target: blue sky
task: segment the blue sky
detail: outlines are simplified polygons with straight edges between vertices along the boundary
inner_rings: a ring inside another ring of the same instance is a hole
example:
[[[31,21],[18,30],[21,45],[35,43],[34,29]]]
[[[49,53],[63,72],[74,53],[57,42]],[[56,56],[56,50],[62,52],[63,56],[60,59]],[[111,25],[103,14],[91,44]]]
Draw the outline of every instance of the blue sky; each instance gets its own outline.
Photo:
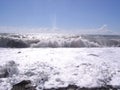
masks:
[[[50,28],[56,27],[60,29],[59,30],[63,29],[68,31],[71,30],[75,31],[75,30],[79,31],[84,30],[82,31],[88,30],[92,32],[93,29],[100,29],[103,27],[107,28],[106,32],[108,29],[113,31],[114,32],[119,32],[120,30],[120,0],[0,0],[0,32],[4,32],[4,28],[5,30],[9,32],[9,27],[11,27],[17,31],[16,27],[17,28],[18,27],[21,32],[25,31],[25,29],[25,28],[29,28],[29,29],[26,29],[26,32],[31,28],[35,30],[34,31],[35,33],[37,28],[41,28],[40,30],[42,30],[42,28]],[[22,29],[20,28],[24,28],[24,29]],[[8,30],[5,29],[7,28]]]

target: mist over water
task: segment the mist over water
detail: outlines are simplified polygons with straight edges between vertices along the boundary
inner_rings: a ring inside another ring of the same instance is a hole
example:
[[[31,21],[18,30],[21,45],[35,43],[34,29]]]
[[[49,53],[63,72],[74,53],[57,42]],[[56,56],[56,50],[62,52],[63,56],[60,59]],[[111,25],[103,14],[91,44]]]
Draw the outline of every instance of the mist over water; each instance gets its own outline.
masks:
[[[1,33],[0,36],[0,47],[2,47],[7,48],[5,47],[14,48],[30,48],[28,47],[37,48],[41,48],[45,47],[44,48],[48,47],[53,48],[61,48],[59,47],[73,48],[90,47],[119,47],[120,45],[120,36],[118,35],[85,35],[69,34],[51,34],[53,33],[45,34],[5,34]]]

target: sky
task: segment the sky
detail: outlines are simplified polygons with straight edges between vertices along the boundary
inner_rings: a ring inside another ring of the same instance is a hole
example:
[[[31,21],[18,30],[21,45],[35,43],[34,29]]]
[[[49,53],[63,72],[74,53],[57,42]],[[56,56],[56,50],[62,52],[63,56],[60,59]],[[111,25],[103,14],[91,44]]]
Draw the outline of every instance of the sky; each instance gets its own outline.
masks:
[[[103,33],[116,33],[120,32],[120,0],[0,0],[0,32],[31,32],[48,31],[54,29],[52,30],[63,31],[61,30],[68,32],[70,31],[75,32],[87,32],[91,33],[94,32],[98,32],[99,34],[99,31]]]

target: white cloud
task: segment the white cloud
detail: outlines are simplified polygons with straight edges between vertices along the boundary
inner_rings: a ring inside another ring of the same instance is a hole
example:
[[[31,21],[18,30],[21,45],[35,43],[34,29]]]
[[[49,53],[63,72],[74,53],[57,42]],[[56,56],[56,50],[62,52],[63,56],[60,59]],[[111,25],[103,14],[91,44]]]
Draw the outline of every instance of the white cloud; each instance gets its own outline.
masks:
[[[55,28],[51,27],[53,28],[41,27],[19,27],[5,26],[0,26],[0,32],[3,33],[52,33],[63,32],[68,31],[70,30],[65,30],[57,28],[58,27]]]
[[[80,29],[76,30],[77,33],[86,34],[94,34],[107,35],[120,35],[120,33],[118,32],[113,31],[110,29],[109,29],[108,25],[105,24],[101,26],[102,27],[88,29]]]
[[[114,32],[107,28],[109,27],[105,24],[103,25],[102,26],[98,28],[86,29],[77,29],[71,30],[56,28],[55,27],[53,31],[53,28],[41,27],[34,27],[36,28],[32,27],[34,28],[28,27],[29,28],[25,27],[19,27],[5,26],[0,26],[0,32],[5,33],[70,33],[85,34],[109,34],[107,35],[112,34],[119,34],[119,33]]]
[[[102,25],[99,29],[98,27],[98,33],[101,34],[119,34],[115,32],[111,30],[110,30],[106,24]]]
[[[103,25],[98,29],[101,30],[107,30],[107,27],[109,27],[105,24]]]
[[[49,28],[33,28],[27,27],[29,28],[23,27],[19,27],[5,26],[0,26],[0,32],[5,33],[32,33],[36,32],[37,33],[41,32],[45,32],[49,31]]]

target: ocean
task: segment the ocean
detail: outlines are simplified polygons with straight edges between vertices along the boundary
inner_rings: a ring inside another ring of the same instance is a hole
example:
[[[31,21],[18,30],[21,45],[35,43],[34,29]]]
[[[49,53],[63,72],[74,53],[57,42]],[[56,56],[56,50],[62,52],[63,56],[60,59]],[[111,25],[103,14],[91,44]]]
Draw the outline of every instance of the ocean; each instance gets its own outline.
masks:
[[[67,87],[70,85],[74,85],[80,88],[84,88],[105,87],[103,90],[107,87],[109,86],[109,89],[113,88],[120,89],[120,47],[119,49],[120,43],[120,36],[118,35],[90,35],[68,34],[56,34],[58,33],[52,34],[51,33],[45,34],[43,33],[39,34],[35,34],[31,33],[27,34],[1,33],[0,36],[0,90],[16,90],[18,89],[13,89],[15,86],[23,84],[23,83],[27,82],[28,84],[27,87],[34,87],[34,89],[28,89],[31,90],[54,90],[59,90],[59,88]],[[24,88],[19,90],[25,90],[26,85]],[[73,90],[77,90],[78,88],[77,89],[73,89]],[[63,90],[67,90],[69,89],[65,89]]]
[[[13,34],[5,33],[1,33],[0,36],[0,47],[9,48],[41,48],[45,47],[54,48],[69,48],[73,47],[73,48],[90,47],[119,47],[120,45],[120,36],[118,35],[88,35],[66,34],[49,34],[51,33],[46,34],[42,33],[43,34]]]

